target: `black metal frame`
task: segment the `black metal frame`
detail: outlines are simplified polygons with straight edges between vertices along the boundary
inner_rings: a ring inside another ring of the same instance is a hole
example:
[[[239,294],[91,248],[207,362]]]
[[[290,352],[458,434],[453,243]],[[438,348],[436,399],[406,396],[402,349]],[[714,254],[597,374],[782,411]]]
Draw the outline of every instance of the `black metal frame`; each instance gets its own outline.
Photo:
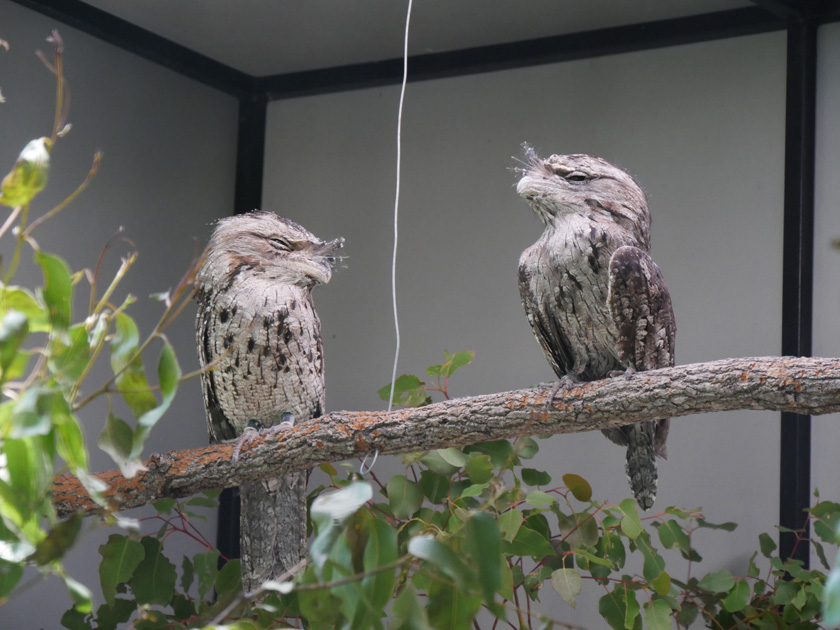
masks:
[[[782,354],[808,356],[811,352],[813,270],[815,103],[816,81],[816,34],[819,24],[840,20],[840,0],[752,0],[754,7],[512,43],[410,57],[409,80],[420,81],[615,54],[787,29],[787,95],[786,99]],[[240,101],[234,212],[243,212],[260,206],[265,138],[266,106],[272,100],[395,84],[402,78],[402,60],[396,59],[266,77],[252,77],[77,0],[11,0],[236,97]],[[783,413],[781,422],[780,485],[780,525],[796,530],[806,522],[803,510],[810,502],[810,417]],[[220,512],[219,547],[224,556],[233,557],[238,553],[238,512],[234,495],[226,492]],[[782,557],[794,556],[808,562],[808,546],[794,547],[795,537],[782,533],[780,540]]]
[[[809,19],[799,17],[787,29],[787,64],[785,160],[782,323],[782,355],[811,356],[812,347],[814,227],[814,209],[817,35],[817,25]],[[780,481],[780,525],[789,529],[799,529],[807,524],[804,510],[810,506],[811,438],[811,416],[783,412],[781,416]],[[796,537],[792,532],[780,533],[780,556],[798,558],[808,566],[809,545],[796,545]]]

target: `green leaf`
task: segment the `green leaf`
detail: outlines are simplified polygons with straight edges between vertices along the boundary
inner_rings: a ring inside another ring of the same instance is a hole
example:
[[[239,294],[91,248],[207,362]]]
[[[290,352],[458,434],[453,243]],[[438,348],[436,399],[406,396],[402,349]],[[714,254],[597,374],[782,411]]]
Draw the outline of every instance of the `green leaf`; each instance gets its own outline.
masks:
[[[506,469],[512,461],[515,455],[513,446],[506,440],[496,440],[494,441],[484,442],[475,444],[465,447],[464,451],[470,453],[477,452],[487,454],[490,456],[494,467],[500,469]]]
[[[417,407],[429,404],[431,400],[424,388],[426,384],[419,380],[418,376],[403,374],[394,383],[394,389],[393,400],[394,404],[410,407]],[[391,385],[389,384],[379,389],[377,393],[382,400],[388,401],[391,395]]]
[[[436,451],[444,461],[457,469],[462,468],[468,461],[467,457],[457,448],[451,447],[452,448],[440,449]]]
[[[97,630],[117,630],[118,626],[127,622],[136,610],[136,603],[131,600],[120,598],[116,598],[112,607],[105,604],[101,605],[97,610],[96,617],[96,626]]]
[[[626,601],[624,595],[617,589],[606,594],[599,599],[599,605],[598,610],[600,615],[608,624],[612,630],[625,630],[625,615],[627,608]]]
[[[748,582],[744,579],[740,579],[736,583],[728,595],[723,601],[724,608],[729,612],[737,612],[743,609],[749,601],[750,597],[750,588]]]
[[[823,595],[822,610],[823,618],[825,626],[830,627],[835,627],[840,625],[840,569],[836,568],[840,565],[840,553],[835,563],[837,565],[835,569],[831,571],[825,583],[825,587]]]
[[[47,312],[38,302],[35,297],[28,289],[16,286],[0,286],[0,311],[16,311],[25,315],[30,332],[49,332],[49,322]]]
[[[639,515],[636,506],[635,500],[629,498],[624,500],[619,504],[619,508],[623,516],[621,523],[621,530],[629,539],[634,540],[640,536],[643,530],[641,524]]]
[[[589,514],[585,512],[566,515],[559,513],[557,515],[559,533],[563,535],[563,540],[574,548],[594,546],[598,542],[599,534],[597,521]]]
[[[662,570],[655,579],[651,581],[651,585],[656,593],[662,596],[666,596],[670,593],[671,585],[671,579],[668,573]]]
[[[313,500],[310,509],[310,516],[317,529],[317,534],[310,548],[310,553],[316,573],[320,578],[323,574],[324,566],[330,554],[332,548],[342,531],[342,523],[373,497],[372,486],[367,482],[355,482],[336,491],[321,494]]]
[[[678,613],[676,618],[679,625],[687,627],[691,626],[698,616],[699,608],[694,604],[690,603],[686,603],[680,612]]]
[[[151,536],[145,536],[141,540],[145,555],[133,573],[129,583],[139,604],[162,605],[167,605],[173,597],[176,580],[176,570],[174,565],[163,555],[160,541]]]
[[[625,612],[624,626],[626,630],[631,630],[637,626],[640,612],[640,608],[636,596],[636,592],[632,590],[628,590],[626,593],[625,598],[626,605]]]
[[[26,538],[30,541],[39,541],[42,535],[39,525],[39,519],[41,515],[53,514],[50,499],[52,486],[54,450],[52,436],[39,435],[21,439],[3,439],[3,448],[6,458],[6,475],[0,475],[0,513],[7,521],[25,532]],[[0,544],[0,552],[6,561],[19,561],[23,558],[16,558],[13,550],[4,549]],[[26,555],[35,549],[27,550]]]
[[[551,585],[564,601],[574,608],[576,607],[576,600],[581,591],[582,585],[582,579],[580,573],[576,569],[570,568],[561,568],[552,572],[551,577]]]
[[[369,523],[368,540],[363,557],[363,568],[365,572],[369,573],[396,561],[398,554],[397,538],[395,529],[385,520],[371,519]],[[363,578],[361,585],[366,594],[368,600],[376,610],[382,610],[392,598],[396,567],[387,570],[378,572]]]
[[[323,463],[317,467],[330,477],[334,477],[338,474],[336,468],[330,463]]]
[[[538,445],[534,439],[528,436],[517,439],[514,448],[516,455],[523,459],[530,459],[534,457],[539,450]]]
[[[807,601],[807,593],[803,584],[794,596],[791,603],[797,610],[801,610],[805,605]]]
[[[23,572],[23,564],[10,562],[0,559],[0,601],[4,600],[8,594],[12,591],[21,579]]]
[[[778,605],[783,605],[790,604],[797,593],[799,589],[800,585],[793,581],[781,581],[777,583],[775,593],[773,597],[773,602]]]
[[[139,458],[130,459],[133,446],[134,432],[128,424],[116,416],[109,410],[104,429],[99,435],[97,441],[99,448],[109,455],[118,466],[124,477],[132,478],[139,472],[145,470],[145,466]],[[164,501],[163,505],[168,505]],[[174,505],[174,499],[171,505]]]
[[[494,475],[493,466],[490,456],[486,454],[479,454],[475,455],[471,455],[469,460],[463,470],[467,475],[471,483],[476,484],[486,483],[492,479]]]
[[[45,387],[31,387],[23,391],[13,408],[11,416],[12,427],[9,436],[15,440],[38,435],[47,435],[52,429],[52,408],[59,398],[63,400],[63,396],[55,390]]]
[[[474,360],[474,352],[470,351],[464,351],[453,354],[447,351],[444,352],[446,360],[444,364],[440,365],[434,365],[427,368],[427,374],[437,378],[449,378],[459,368],[469,364]]]
[[[192,563],[194,570],[198,580],[198,590],[199,598],[204,598],[205,595],[209,593],[214,586],[219,573],[218,566],[219,553],[218,549],[213,549],[206,552],[194,555]]]
[[[671,609],[667,602],[661,599],[657,599],[644,604],[644,613],[645,625],[647,630],[671,630],[672,626],[670,617],[671,615]]]
[[[553,556],[555,552],[553,547],[545,537],[536,531],[523,524],[519,529],[513,541],[504,543],[503,550],[506,555],[513,556],[530,556],[536,560],[540,560],[548,556]]]
[[[429,624],[427,612],[414,587],[409,582],[395,600],[392,609],[392,615],[391,622],[389,626],[392,630],[429,630]]]
[[[406,519],[411,517],[421,506],[423,499],[423,492],[420,486],[416,483],[407,479],[404,475],[396,475],[387,482],[387,493],[390,506],[393,513],[397,518]]]
[[[139,332],[133,319],[124,313],[120,312],[116,316],[116,331],[111,341],[111,366],[115,374],[119,374],[116,380],[116,385],[135,417],[139,418],[157,406],[157,400],[151,391],[146,377],[141,358],[138,354],[139,346]]]
[[[143,546],[139,543],[118,534],[111,534],[107,542],[99,547],[99,553],[103,559],[99,566],[100,580],[103,595],[109,606],[113,606],[117,585],[128,582],[134,571],[143,559],[145,554]]]
[[[525,496],[525,500],[532,505],[537,506],[550,504],[556,501],[555,497],[539,490],[535,490],[530,492]]]
[[[176,393],[181,373],[174,351],[169,342],[165,341],[158,363],[158,379],[162,397],[160,404],[139,416],[134,434],[132,451],[129,455],[131,459],[137,458],[141,455],[143,447],[148,436],[152,429],[168,409]]]
[[[10,310],[5,315],[0,323],[0,382],[8,380],[7,375],[9,369],[14,363],[17,358],[19,348],[29,333],[29,323],[26,315],[18,311]]]
[[[733,522],[727,522],[720,524],[714,524],[709,522],[704,519],[697,519],[697,526],[701,528],[705,528],[716,529],[732,532],[737,528],[737,524]]]
[[[241,575],[241,564],[239,559],[233,559],[227,561],[219,571],[218,577],[216,581],[216,592],[221,600],[227,599],[229,595],[238,593],[242,590]]]
[[[427,562],[455,582],[457,588],[462,589],[470,582],[469,578],[471,573],[458,556],[452,549],[428,536],[418,536],[411,539],[408,544],[407,551],[411,554]]]
[[[92,626],[88,620],[88,615],[80,612],[74,608],[66,610],[62,616],[60,622],[63,627],[69,630],[91,630]]]
[[[834,544],[838,543],[836,530],[822,521],[816,520],[813,525],[814,527],[814,532],[818,535],[820,539],[826,542]]]
[[[730,591],[733,587],[735,583],[734,579],[728,570],[724,569],[719,571],[705,575],[699,582],[698,586],[702,589],[717,593],[725,593]]]
[[[454,466],[445,460],[444,460],[439,451],[429,451],[420,461],[433,471],[438,474],[444,477],[449,477],[460,469],[458,466]]]
[[[428,596],[427,610],[429,615],[429,622],[432,627],[449,630],[474,630],[473,622],[475,615],[481,608],[481,599],[469,591],[457,589],[442,581],[436,579],[431,582],[430,587],[427,592]]]
[[[422,470],[420,476],[419,486],[422,492],[430,502],[437,505],[443,502],[446,497],[449,490],[449,478],[438,474],[430,470]]]
[[[521,476],[524,483],[531,486],[547,485],[551,483],[551,476],[545,472],[530,468],[521,468]]]
[[[51,418],[56,430],[56,445],[59,456],[63,458],[78,477],[84,481],[82,474],[86,471],[88,466],[87,453],[82,428],[78,420],[72,411],[66,399],[62,396],[56,396],[53,400],[53,405],[51,411]],[[85,487],[90,490],[90,484],[85,483]]]
[[[176,499],[162,499],[153,503],[154,509],[160,514],[164,514],[169,515],[176,504]]]
[[[522,514],[516,508],[512,508],[502,513],[497,517],[498,526],[503,534],[504,539],[508,542],[513,540],[524,521]]]
[[[180,584],[183,592],[188,592],[192,585],[195,576],[195,572],[193,564],[191,560],[188,556],[183,556],[182,561],[182,572]]]
[[[678,547],[685,559],[691,559],[691,555],[692,551],[690,538],[677,521],[670,519],[658,528],[658,532],[661,543],[666,548],[671,548]]]
[[[599,548],[603,557],[608,560],[612,567],[620,569],[624,566],[626,558],[626,551],[621,537],[615,534],[605,533],[599,542]]]
[[[71,314],[72,296],[73,292],[71,274],[66,264],[59,258],[37,250],[35,257],[36,262],[41,266],[43,274],[43,286],[40,292],[41,298],[45,304],[50,325],[57,330],[62,331],[68,328],[72,319]]]
[[[485,603],[492,607],[495,592],[501,587],[501,536],[496,522],[487,512],[474,512],[466,522],[464,530],[465,548],[477,568],[477,575]]]
[[[460,497],[480,497],[489,486],[488,482],[482,484],[478,484],[470,485],[464,488],[460,493]]]
[[[760,550],[763,556],[767,558],[771,558],[773,554],[777,547],[776,543],[772,539],[767,533],[763,533],[759,535]]]
[[[355,482],[336,491],[320,494],[312,503],[311,511],[314,516],[327,518],[333,520],[341,521],[352,515],[368,501],[372,498],[373,494],[371,484],[367,482]]]
[[[600,566],[609,567],[610,565],[609,561],[582,548],[577,548],[575,552],[576,557],[584,558],[592,564]],[[591,572],[595,567],[590,567]]]
[[[572,493],[575,498],[583,502],[587,502],[591,500],[592,494],[592,489],[589,483],[581,476],[569,473],[568,474],[564,474],[562,478],[564,483]]]
[[[44,566],[63,557],[66,552],[74,545],[81,528],[82,518],[80,513],[75,513],[52,528],[46,537],[37,543],[36,548],[30,559],[39,566]]]
[[[644,559],[643,568],[643,575],[646,580],[653,581],[661,572],[665,570],[665,563],[663,558],[658,554],[657,550],[650,545],[648,536],[638,538],[636,543],[640,552],[642,553]]]
[[[44,188],[46,184],[50,165],[50,151],[52,147],[52,142],[50,138],[42,137],[29,142],[20,153],[13,168],[0,183],[0,203],[10,207],[22,206],[28,204],[34,196]]]
[[[65,574],[61,576],[67,588],[73,602],[75,610],[86,614],[91,612],[92,608],[92,595],[89,589],[84,585]]]
[[[52,338],[49,351],[48,366],[51,372],[59,381],[68,386],[75,384],[82,375],[91,358],[91,350],[88,340],[88,332],[84,323],[70,327],[66,335]]]

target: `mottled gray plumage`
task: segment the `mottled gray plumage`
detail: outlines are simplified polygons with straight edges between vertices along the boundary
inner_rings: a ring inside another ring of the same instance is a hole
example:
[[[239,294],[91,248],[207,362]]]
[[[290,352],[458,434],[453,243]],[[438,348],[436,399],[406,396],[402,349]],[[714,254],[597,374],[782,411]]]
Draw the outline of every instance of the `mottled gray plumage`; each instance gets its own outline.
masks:
[[[312,302],[312,288],[330,280],[335,251],[343,244],[341,239],[325,243],[297,224],[270,212],[256,212],[220,219],[212,235],[196,278],[198,310],[196,324],[199,360],[203,371],[201,377],[211,443],[238,438],[253,421],[263,428],[275,427],[292,415],[297,425],[324,414],[324,368],[320,322]],[[266,580],[276,578],[299,561],[305,548],[306,530],[305,492],[307,475],[302,472],[241,486],[241,546],[243,587],[251,591]]]
[[[527,145],[525,149],[526,166],[516,188],[546,225],[540,240],[523,252],[519,262],[519,286],[525,310],[536,337],[561,382],[589,381],[604,378],[622,371],[629,373],[674,365],[675,324],[670,297],[659,269],[649,256],[650,217],[644,193],[626,172],[601,159],[585,155],[555,155],[543,160]],[[655,455],[665,458],[669,419],[639,423],[603,431],[611,441],[627,447],[626,470],[633,493],[644,510],[650,508],[655,498],[657,481]]]

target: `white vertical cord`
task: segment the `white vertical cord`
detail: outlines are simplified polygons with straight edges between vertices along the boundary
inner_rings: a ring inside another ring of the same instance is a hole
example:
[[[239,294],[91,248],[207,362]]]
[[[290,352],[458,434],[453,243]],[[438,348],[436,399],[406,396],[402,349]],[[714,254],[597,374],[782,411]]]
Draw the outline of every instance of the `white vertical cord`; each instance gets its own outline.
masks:
[[[396,140],[396,175],[394,213],[394,241],[392,257],[391,279],[392,301],[396,342],[388,406],[387,411],[391,411],[393,406],[394,390],[400,350],[400,333],[396,292],[396,264],[399,232],[398,228],[401,170],[401,141],[402,117],[408,70],[408,51],[409,29],[413,0],[408,0],[408,4],[405,23],[404,47],[403,52],[403,72],[398,109],[398,114]],[[379,450],[375,449],[371,462],[368,464],[369,452],[364,458],[360,467],[360,474],[364,475],[372,469],[378,457]]]
[[[396,177],[394,215],[394,245],[393,249],[391,277],[393,309],[396,343],[388,407],[388,412],[392,410],[394,394],[394,386],[396,378],[400,348],[400,333],[397,304],[396,289],[396,262],[398,246],[398,218],[400,191],[401,169],[401,135],[403,107],[407,80],[408,66],[408,53],[409,27],[413,0],[409,0],[406,16],[403,57],[403,73],[398,110],[396,145],[397,149],[396,166]]]

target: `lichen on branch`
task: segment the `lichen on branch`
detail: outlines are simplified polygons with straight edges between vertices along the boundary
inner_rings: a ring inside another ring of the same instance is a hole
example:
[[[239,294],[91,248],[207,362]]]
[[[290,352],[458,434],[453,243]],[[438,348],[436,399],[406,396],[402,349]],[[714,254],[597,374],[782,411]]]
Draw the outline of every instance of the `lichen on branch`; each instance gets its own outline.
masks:
[[[661,369],[587,383],[558,393],[549,409],[546,405],[551,388],[536,388],[449,400],[417,408],[370,412],[335,411],[279,436],[257,438],[242,454],[237,464],[231,464],[233,442],[151,456],[145,463],[147,469],[129,480],[114,470],[96,476],[109,485],[106,495],[113,512],[141,506],[161,499],[187,496],[209,489],[226,487],[365,455],[376,448],[384,455],[428,450],[527,435],[545,435],[596,430],[634,422],[712,412],[740,410],[769,410],[815,415],[840,411],[840,358],[762,357],[720,360]],[[70,474],[55,479],[53,502],[60,515],[78,512],[93,514],[103,511],[89,497],[77,479]]]

